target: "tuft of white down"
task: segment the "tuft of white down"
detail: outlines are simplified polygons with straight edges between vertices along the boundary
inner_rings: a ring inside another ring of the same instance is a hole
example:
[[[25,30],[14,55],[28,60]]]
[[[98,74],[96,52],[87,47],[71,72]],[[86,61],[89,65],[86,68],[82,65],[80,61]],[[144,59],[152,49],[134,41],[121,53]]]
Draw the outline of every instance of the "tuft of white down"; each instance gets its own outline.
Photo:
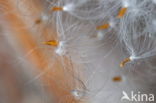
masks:
[[[156,33],[155,29],[156,11],[156,5],[155,0],[59,0],[55,3],[61,5],[58,5],[64,7],[64,11],[61,12],[51,13],[52,17],[49,19],[53,22],[52,27],[55,27],[60,41],[66,41],[62,48],[66,51],[64,55],[72,60],[73,64],[79,65],[81,67],[76,68],[78,72],[83,74],[83,78],[78,76],[80,80],[85,86],[85,88],[81,100],[82,101],[88,100],[91,103],[121,103],[122,92],[125,91],[130,95],[131,91],[147,94],[151,93],[155,95],[155,89],[156,83],[154,79],[156,76],[156,65],[152,63],[155,57],[156,53]],[[112,22],[113,26],[112,25],[107,29],[101,30],[97,30],[96,27],[103,24]],[[128,56],[132,60],[125,65],[124,69],[119,67],[120,62]],[[127,7],[127,11],[122,18],[116,18],[121,8]],[[119,82],[115,82],[111,79],[116,76],[119,76],[123,79]],[[124,101],[124,103],[131,103],[131,101]],[[140,103],[137,101],[132,101],[135,103]],[[146,103],[150,103],[150,101],[145,101]]]

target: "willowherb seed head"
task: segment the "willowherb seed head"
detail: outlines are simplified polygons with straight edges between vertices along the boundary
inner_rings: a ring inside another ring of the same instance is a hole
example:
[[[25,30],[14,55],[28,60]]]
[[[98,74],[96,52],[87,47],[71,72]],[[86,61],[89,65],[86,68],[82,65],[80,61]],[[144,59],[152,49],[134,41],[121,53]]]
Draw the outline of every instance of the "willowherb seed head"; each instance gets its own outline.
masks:
[[[119,84],[120,88],[125,89],[131,90],[132,89],[144,88],[149,84],[144,82],[150,80],[152,84],[154,82],[150,75],[145,75],[154,70],[155,66],[146,63],[146,59],[152,57],[156,56],[156,29],[155,31],[156,23],[156,10],[155,12],[156,4],[156,0],[49,0],[45,11],[43,11],[41,18],[36,20],[36,24],[41,24],[40,28],[36,29],[43,32],[43,39],[47,39],[52,40],[43,43],[50,46],[50,48],[56,48],[53,51],[55,56],[58,60],[62,60],[58,67],[62,67],[66,77],[72,77],[73,80],[66,80],[73,86],[72,90],[67,90],[68,93],[74,97],[79,100],[84,96],[84,91],[80,91],[74,88],[81,83],[74,83],[77,78],[81,80],[86,87],[85,89],[88,90],[87,94],[90,98],[93,103],[106,103],[104,102],[112,103],[116,102],[121,103],[121,101],[116,101],[119,97],[121,91],[115,88],[117,87],[115,83]],[[136,77],[139,80],[138,84],[134,82]],[[126,79],[123,81],[120,75],[123,75]],[[144,73],[139,78],[138,74],[140,73]],[[131,74],[133,68],[136,73]],[[123,68],[130,68],[128,72],[127,69],[120,69]],[[66,57],[65,62],[62,58]],[[108,98],[111,94],[112,98]],[[154,71],[153,75],[156,74]],[[37,38],[41,38],[42,36]]]

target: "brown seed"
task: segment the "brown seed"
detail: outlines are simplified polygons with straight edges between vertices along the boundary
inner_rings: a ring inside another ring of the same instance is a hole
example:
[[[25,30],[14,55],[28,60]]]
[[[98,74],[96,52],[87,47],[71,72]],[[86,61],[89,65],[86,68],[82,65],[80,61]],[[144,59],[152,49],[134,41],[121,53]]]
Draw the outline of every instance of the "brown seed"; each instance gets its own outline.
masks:
[[[114,82],[118,82],[122,81],[122,77],[121,76],[117,76],[113,78],[113,80]]]
[[[43,44],[48,45],[54,46],[58,46],[59,42],[55,40],[49,40],[51,41],[43,42]]]
[[[52,8],[52,11],[63,11],[63,8],[61,7],[56,6]]]
[[[120,67],[123,68],[124,67],[126,63],[130,62],[132,60],[129,58],[124,59],[120,64]]]
[[[126,14],[127,10],[127,8],[121,8],[117,16],[117,18],[121,18]]]
[[[99,26],[98,25],[96,29],[98,30],[107,29],[111,26],[110,25],[109,23]]]

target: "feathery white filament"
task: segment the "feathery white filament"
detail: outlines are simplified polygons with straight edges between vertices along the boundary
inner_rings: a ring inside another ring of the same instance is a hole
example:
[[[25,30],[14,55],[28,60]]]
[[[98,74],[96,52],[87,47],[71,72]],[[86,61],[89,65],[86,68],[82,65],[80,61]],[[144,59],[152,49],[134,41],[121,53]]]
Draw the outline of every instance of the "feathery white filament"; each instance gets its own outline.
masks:
[[[129,5],[129,0],[122,0],[122,3],[123,7],[127,7],[125,8],[129,7],[130,3]]]
[[[64,6],[63,9],[64,11],[68,11],[69,12],[73,10],[74,10],[74,5],[72,4],[68,4]]]
[[[61,56],[65,54],[64,46],[64,42],[62,41],[60,41],[58,46],[55,51],[57,54]]]
[[[62,36],[64,34],[63,41],[66,41],[66,44],[62,43],[61,42],[55,52],[60,55],[65,55],[71,59],[73,63],[81,66],[76,67],[78,73],[82,71],[85,76],[85,79],[81,79],[86,86],[89,91],[88,95],[90,96],[92,103],[106,103],[104,102],[115,103],[113,102],[121,103],[120,96],[121,90],[115,88],[118,86],[123,89],[130,91],[134,89],[147,88],[149,85],[145,83],[143,79],[150,80],[151,76],[145,76],[149,69],[145,69],[146,67],[151,69],[146,63],[142,63],[141,60],[145,60],[145,58],[152,57],[156,55],[156,40],[154,36],[152,36],[156,34],[155,28],[154,30],[156,24],[154,20],[156,16],[155,7],[156,9],[155,1],[145,0],[85,0],[85,3],[81,0],[77,1],[73,0],[67,0],[63,1],[63,5],[64,3],[63,10],[67,12],[59,12],[57,16],[55,14],[54,17],[59,21],[56,21],[57,26],[53,25]],[[144,77],[140,76],[139,73],[133,77],[133,72],[131,73],[126,69],[122,71],[119,67],[119,63],[125,56],[128,57],[123,63],[126,68],[136,69],[136,72],[140,68],[141,73],[144,73]],[[115,75],[124,75],[125,81],[118,84],[113,83],[111,80]],[[76,90],[72,90],[72,95],[77,98],[81,97],[81,93]],[[122,8],[124,8],[122,17],[117,19],[117,14],[119,14]],[[98,31],[96,27],[103,25],[105,26]],[[138,84],[135,80],[135,77],[139,79]],[[111,95],[113,98],[106,98]],[[152,83],[153,81],[149,82]]]

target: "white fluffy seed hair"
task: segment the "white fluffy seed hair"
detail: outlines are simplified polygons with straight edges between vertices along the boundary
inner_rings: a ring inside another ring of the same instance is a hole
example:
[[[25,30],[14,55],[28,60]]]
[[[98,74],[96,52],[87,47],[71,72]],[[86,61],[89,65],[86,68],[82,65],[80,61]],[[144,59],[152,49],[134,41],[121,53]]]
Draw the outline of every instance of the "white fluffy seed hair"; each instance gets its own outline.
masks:
[[[156,84],[155,80],[156,76],[156,32],[155,28],[156,24],[156,0],[46,0],[45,10],[43,14],[43,18],[47,20],[46,21],[49,28],[50,25],[52,29],[56,29],[59,44],[55,51],[56,59],[60,60],[65,67],[67,75],[71,75],[76,80],[72,83],[78,82],[74,90],[70,92],[77,99],[83,102],[94,103],[133,103],[130,101],[121,101],[122,93],[124,91],[130,95],[131,91],[134,91],[135,93],[152,94],[156,95]],[[70,58],[73,64],[73,68],[76,70],[75,74],[71,74],[71,72],[69,72],[64,59],[59,59],[65,57]],[[119,65],[121,61],[130,56],[131,60],[122,69]],[[122,8],[127,8],[126,13],[120,18],[116,18]],[[97,30],[97,27],[104,24],[110,24],[109,28],[100,30]],[[57,11],[51,12],[52,7],[61,7],[64,9],[61,11]],[[115,82],[111,79],[119,76],[123,79],[119,82]],[[146,101],[143,103],[151,103],[150,101]],[[132,101],[135,103],[141,103],[136,101]]]
[[[89,98],[90,103],[114,103],[114,101],[117,103],[121,103],[120,99],[122,95],[122,91],[126,91],[130,94],[130,91],[139,91],[143,93],[151,93],[155,94],[155,88],[156,66],[153,62],[156,54],[156,32],[155,28],[156,24],[156,4],[155,0],[58,0],[56,1],[51,1],[50,7],[58,6],[63,7],[64,12],[57,12],[51,13],[51,17],[50,20],[52,21],[53,27],[56,27],[59,39],[64,42],[63,50],[65,51],[65,55],[71,58],[73,63],[83,65],[83,67],[78,69],[78,71],[82,71],[85,76],[79,80],[81,80],[85,86],[85,90],[80,90],[83,91],[84,95],[79,95]],[[119,66],[120,62],[126,57],[131,57],[132,61],[129,63],[122,70]],[[123,8],[126,7],[127,11],[125,15],[121,19],[116,18],[121,8]],[[97,30],[96,27],[106,23],[114,24],[105,30]],[[116,76],[120,76],[124,79],[119,83],[115,83],[110,80]],[[127,103],[129,102],[125,101]]]
[[[63,8],[63,12],[52,12],[49,19],[52,23],[52,27],[55,27],[60,41],[62,41],[63,45],[62,50],[64,51],[64,55],[70,58],[74,64],[81,65],[82,67],[77,69],[83,73],[84,78],[79,78],[83,83],[85,88],[74,88],[76,89],[70,92],[77,97],[82,95],[81,100],[90,99],[89,103],[114,103],[114,101],[117,103],[121,103],[122,91],[126,91],[128,94],[132,91],[144,93],[151,93],[155,94],[155,88],[156,84],[155,80],[156,74],[156,66],[153,62],[156,54],[156,32],[155,28],[156,24],[156,0],[57,0],[55,1],[49,1],[49,8],[57,6]],[[123,70],[119,66],[120,62],[127,57],[131,57],[131,62],[127,63]],[[107,23],[112,24],[109,29],[101,30],[97,30],[96,27],[100,25],[106,24]],[[127,11],[124,16],[120,19],[116,17],[118,14],[121,8],[127,8]],[[118,83],[113,82],[112,78],[116,76],[121,76],[123,80]],[[129,103],[127,100],[125,103]],[[137,101],[134,103],[138,103]]]

